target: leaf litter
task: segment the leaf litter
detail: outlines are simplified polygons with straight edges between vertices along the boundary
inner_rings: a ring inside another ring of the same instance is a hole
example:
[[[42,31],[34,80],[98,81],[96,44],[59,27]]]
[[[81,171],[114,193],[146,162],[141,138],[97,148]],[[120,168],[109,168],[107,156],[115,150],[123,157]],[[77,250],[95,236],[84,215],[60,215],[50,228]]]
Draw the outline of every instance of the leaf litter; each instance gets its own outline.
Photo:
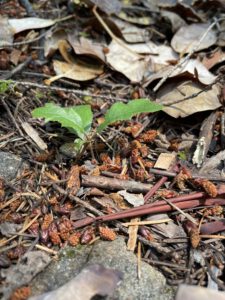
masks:
[[[129,249],[136,251],[139,240],[142,245],[141,257],[158,267],[166,277],[169,284],[187,283],[193,285],[209,286],[213,283],[217,290],[224,290],[224,281],[217,269],[224,270],[223,244],[225,195],[224,176],[225,119],[223,110],[224,96],[223,40],[224,26],[224,5],[222,1],[138,1],[126,1],[90,1],[86,3],[72,1],[70,8],[59,3],[60,18],[51,2],[30,4],[35,16],[31,16],[14,0],[7,7],[1,6],[1,22],[0,79],[14,79],[0,82],[2,117],[0,124],[0,145],[2,151],[16,154],[26,160],[30,166],[10,182],[0,179],[1,214],[0,218],[1,238],[0,242],[1,248],[0,258],[3,295],[9,297],[11,292],[29,294],[29,283],[33,275],[31,266],[24,280],[17,278],[15,284],[10,282],[11,271],[14,277],[19,271],[15,268],[37,249],[46,256],[46,266],[59,249],[69,245],[88,244],[99,238],[112,241],[119,234],[130,236]],[[46,117],[47,123],[43,123],[42,115],[37,119],[32,118],[31,112],[44,106],[47,102],[52,114]],[[85,140],[91,129],[95,132],[94,138],[89,141],[80,156],[76,147],[81,139]],[[175,154],[176,160],[168,167],[162,160],[159,168],[157,162],[161,154]],[[72,144],[76,150],[71,156],[62,154],[61,147]],[[58,126],[62,116],[56,114],[58,109],[65,112],[63,122],[66,128]],[[159,109],[149,110],[150,101],[164,105]],[[83,280],[82,298],[91,283]],[[128,232],[120,221],[132,221]],[[138,99],[141,109],[131,107],[134,99]],[[99,268],[100,282],[104,279],[104,270]],[[197,164],[192,163],[197,148]],[[212,111],[216,114],[213,120],[208,117]],[[204,259],[200,264],[196,261],[199,255]],[[115,282],[113,273],[109,276],[114,286]],[[163,219],[164,223],[158,225],[158,221]],[[87,299],[94,295],[93,290]],[[188,274],[184,271],[190,266]],[[68,111],[74,112],[68,117]],[[184,267],[183,271],[176,266]],[[155,251],[148,251],[149,247]]]

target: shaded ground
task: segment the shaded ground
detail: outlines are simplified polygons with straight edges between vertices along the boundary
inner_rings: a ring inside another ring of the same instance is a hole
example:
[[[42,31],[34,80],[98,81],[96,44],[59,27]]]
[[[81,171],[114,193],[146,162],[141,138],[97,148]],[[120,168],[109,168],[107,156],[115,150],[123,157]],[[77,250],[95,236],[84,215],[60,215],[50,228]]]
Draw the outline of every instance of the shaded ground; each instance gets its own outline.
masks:
[[[104,1],[93,11],[93,4],[74,3],[70,1],[2,1],[0,14],[10,20],[31,16],[48,19],[64,19],[41,27],[42,19],[31,26],[24,20],[25,30],[20,30],[17,23],[9,35],[6,29],[12,29],[13,23],[8,23],[1,32],[2,38],[0,54],[0,135],[0,195],[1,199],[0,232],[0,266],[5,269],[1,276],[1,286],[6,287],[6,273],[28,253],[38,249],[52,257],[57,257],[59,249],[69,246],[94,243],[95,251],[99,251],[94,242],[99,239],[122,242],[121,236],[126,239],[129,251],[134,251],[144,262],[145,268],[156,267],[165,277],[168,284],[176,287],[182,283],[204,286],[224,290],[224,245],[223,241],[225,193],[224,180],[224,67],[224,1],[185,1],[181,3],[166,1],[130,1],[127,5],[121,1]],[[130,120],[116,122],[94,138],[80,155],[73,145],[76,136],[56,122],[45,123],[43,119],[32,118],[31,112],[49,101],[64,107],[82,105],[90,105],[93,112],[93,129],[102,123],[107,110],[116,102],[128,103],[130,99],[150,99],[165,105],[162,112],[137,114]],[[106,266],[117,268],[125,255],[122,251],[118,255],[118,261]],[[27,299],[32,285],[26,281],[27,294],[15,299]],[[159,296],[152,296],[145,291],[148,299],[155,299]],[[102,257],[94,259],[94,263],[101,263]],[[59,283],[51,285],[50,289],[56,288]],[[148,279],[142,276],[141,283]],[[140,268],[140,258],[136,265]],[[135,269],[134,263],[129,266]]]

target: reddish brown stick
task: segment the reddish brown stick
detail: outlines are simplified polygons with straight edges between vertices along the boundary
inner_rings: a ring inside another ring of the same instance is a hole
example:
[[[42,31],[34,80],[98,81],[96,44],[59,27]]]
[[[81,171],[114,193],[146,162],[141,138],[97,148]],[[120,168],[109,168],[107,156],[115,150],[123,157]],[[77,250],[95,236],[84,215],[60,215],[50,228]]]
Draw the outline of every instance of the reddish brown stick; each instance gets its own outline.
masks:
[[[163,213],[167,212],[174,211],[174,208],[167,204],[164,204],[164,205],[152,207],[148,207],[147,209],[140,211],[128,211],[122,215],[122,214],[118,215],[117,213],[111,214],[109,215],[99,216],[95,218],[88,217],[79,221],[75,222],[74,223],[74,227],[77,228],[85,226],[91,224],[96,221],[104,222],[107,221],[111,221],[125,218],[142,216],[148,214],[159,213]],[[225,205],[225,199],[223,198],[211,198],[207,199],[199,199],[184,201],[177,202],[175,205],[181,209],[193,208],[199,206],[223,205]]]
[[[162,185],[167,181],[168,177],[164,176],[150,189],[150,190],[144,197],[145,204],[148,201]]]

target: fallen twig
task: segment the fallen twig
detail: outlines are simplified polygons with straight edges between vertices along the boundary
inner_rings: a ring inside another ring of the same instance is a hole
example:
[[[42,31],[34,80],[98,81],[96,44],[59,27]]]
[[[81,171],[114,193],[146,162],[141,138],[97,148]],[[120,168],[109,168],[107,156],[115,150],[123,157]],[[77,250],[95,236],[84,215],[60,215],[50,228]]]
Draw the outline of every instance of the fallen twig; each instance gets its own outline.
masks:
[[[150,184],[146,184],[139,182],[128,180],[124,180],[113,178],[106,177],[102,176],[95,176],[83,175],[82,178],[82,185],[84,186],[91,187],[95,187],[104,189],[115,190],[126,190],[131,192],[144,193],[148,192],[152,187],[152,185]]]

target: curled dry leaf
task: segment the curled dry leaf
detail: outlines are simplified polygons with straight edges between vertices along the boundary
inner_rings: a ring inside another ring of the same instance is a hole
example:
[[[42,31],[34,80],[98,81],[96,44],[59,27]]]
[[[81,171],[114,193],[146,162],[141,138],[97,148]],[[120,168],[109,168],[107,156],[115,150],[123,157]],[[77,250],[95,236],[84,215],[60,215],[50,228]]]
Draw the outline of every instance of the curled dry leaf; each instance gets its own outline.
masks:
[[[210,110],[214,110],[221,106],[218,96],[220,92],[219,86],[215,85],[209,90],[202,92],[204,88],[200,84],[191,82],[189,81],[179,83],[168,83],[163,86],[160,90],[157,95],[160,104],[167,105],[163,110],[165,112],[169,115],[175,118],[188,116],[197,112],[205,111]],[[193,95],[198,93],[201,92],[200,94],[196,96],[178,103],[172,104],[175,102],[179,100]]]
[[[57,76],[51,77],[50,79],[46,80],[45,79],[45,83],[49,85],[54,81],[64,77],[78,81],[85,81],[90,80],[95,78],[99,75],[103,73],[103,66],[101,65],[92,65],[84,63],[85,62],[78,61],[75,63],[69,63],[56,60],[53,61],[53,66]]]
[[[45,57],[48,57],[53,55],[58,48],[58,44],[60,40],[66,40],[67,36],[67,33],[62,29],[58,29],[57,31],[48,33],[45,37],[44,48],[44,53]]]
[[[199,23],[197,24],[192,24],[188,26],[184,26],[179,29],[173,37],[171,43],[171,44],[173,48],[176,52],[184,54],[185,53],[189,53],[194,47],[198,46],[197,51],[201,50],[209,47],[215,44],[217,40],[216,32],[214,30],[210,30],[200,44],[199,45],[199,41],[206,32],[210,24],[206,23]]]
[[[73,48],[76,54],[85,55],[91,56],[98,59],[102,62],[104,62],[106,61],[104,51],[103,53],[104,46],[98,43],[94,43],[91,39],[88,39],[84,37],[81,37],[78,41],[75,36],[71,34],[68,35],[68,40]]]

